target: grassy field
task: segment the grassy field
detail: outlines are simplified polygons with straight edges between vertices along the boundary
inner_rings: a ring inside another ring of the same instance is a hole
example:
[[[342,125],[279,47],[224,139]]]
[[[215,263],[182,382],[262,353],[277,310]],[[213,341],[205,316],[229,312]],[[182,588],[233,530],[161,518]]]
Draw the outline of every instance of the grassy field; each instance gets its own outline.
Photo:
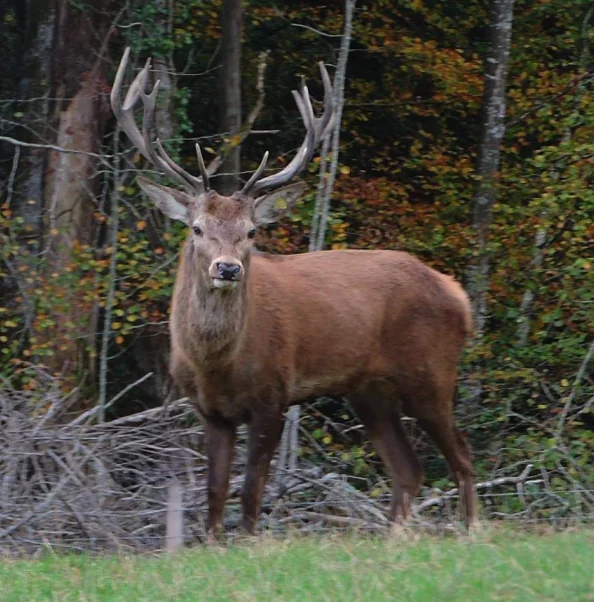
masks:
[[[467,539],[418,537],[414,540],[394,540],[360,537],[295,538],[286,542],[261,539],[221,549],[194,548],[170,557],[122,555],[118,556],[50,555],[34,560],[0,560],[0,602],[77,601],[91,602],[302,601],[408,601],[441,602],[451,601],[480,602],[488,600],[577,602],[594,600],[594,531],[586,530],[538,535],[506,530]]]

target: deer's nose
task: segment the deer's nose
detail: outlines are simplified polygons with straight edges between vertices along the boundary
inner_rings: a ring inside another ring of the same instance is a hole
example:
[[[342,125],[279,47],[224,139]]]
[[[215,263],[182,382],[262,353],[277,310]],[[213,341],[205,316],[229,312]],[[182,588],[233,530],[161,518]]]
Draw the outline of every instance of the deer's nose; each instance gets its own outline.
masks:
[[[237,264],[225,263],[217,263],[216,266],[221,279],[226,280],[236,280],[241,270],[241,266]]]

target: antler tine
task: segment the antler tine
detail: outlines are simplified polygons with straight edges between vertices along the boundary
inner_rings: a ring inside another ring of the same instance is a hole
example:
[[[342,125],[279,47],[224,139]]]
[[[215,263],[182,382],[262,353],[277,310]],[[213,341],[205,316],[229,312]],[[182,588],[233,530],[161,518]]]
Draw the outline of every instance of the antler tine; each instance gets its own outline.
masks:
[[[159,157],[163,161],[181,177],[184,181],[184,185],[190,186],[199,193],[208,190],[208,177],[199,178],[186,171],[174,162],[169,156],[165,150],[159,138],[157,138],[156,141]]]
[[[297,153],[286,167],[276,174],[260,179],[254,177],[264,169],[261,164],[257,171],[244,186],[241,192],[254,197],[263,190],[276,188],[281,186],[289,181],[306,167],[310,160],[318,143],[326,137],[330,131],[333,115],[334,107],[332,87],[329,77],[324,65],[320,62],[320,67],[324,88],[324,111],[321,117],[315,117],[307,86],[303,85],[301,92],[293,91],[293,95],[298,109],[306,129],[306,135]]]
[[[204,191],[209,190],[209,180],[208,173],[206,168],[201,150],[199,143],[196,143],[195,148],[196,146],[196,151],[197,159],[204,189]]]
[[[125,97],[123,105],[123,111],[130,112],[136,104],[141,92],[145,90],[151,66],[151,58],[149,57],[145,63],[144,67],[137,74],[131,84]]]
[[[142,89],[140,92],[144,107],[142,132],[146,147],[150,155],[151,161],[169,176],[179,181],[182,185],[200,193],[204,191],[202,180],[187,172],[173,161],[166,152],[160,141],[156,127],[154,127],[154,118],[156,99],[160,83],[157,79],[152,91],[148,96]],[[154,128],[157,135],[157,144],[159,155],[156,154],[151,142],[151,133]]]
[[[156,82],[151,93],[147,95],[144,91],[148,80],[151,63],[150,57],[143,68],[134,79],[122,104],[121,99],[121,89],[130,54],[130,48],[126,48],[116,75],[110,97],[113,111],[119,124],[132,143],[142,155],[158,169],[187,188],[191,189],[199,193],[205,190],[203,180],[192,175],[176,164],[167,154],[160,142],[157,135],[157,144],[159,155],[155,152],[151,140],[151,134],[153,129],[155,104],[160,82]],[[135,121],[133,112],[139,98],[141,98],[144,106],[142,132],[141,134]]]
[[[151,139],[154,123],[154,114],[157,94],[161,82],[157,80],[154,85],[151,93],[147,95],[144,91],[144,86],[139,88],[138,92],[143,104],[142,136],[148,160],[158,169],[187,188],[193,188],[193,184],[185,177],[183,173],[179,173],[172,165],[173,161],[167,161],[157,155],[153,147]]]
[[[143,69],[136,77],[127,94],[123,106],[121,100],[121,89],[130,54],[130,48],[127,48],[124,53],[119,65],[111,92],[110,99],[112,109],[121,128],[126,134],[132,143],[147,160],[150,160],[144,147],[144,141],[135,123],[131,109],[138,97],[138,81],[143,75]]]
[[[243,193],[255,196],[261,191],[265,189],[270,189],[278,187],[289,181],[307,165],[313,153],[315,138],[312,121],[313,115],[313,108],[304,99],[298,91],[292,91],[292,93],[306,129],[306,135],[304,140],[298,151],[289,164],[282,170],[276,174],[260,179],[259,178],[264,169],[262,161],[256,172],[244,186]],[[257,173],[259,177],[254,177]]]
[[[248,188],[246,184],[244,193],[255,197],[261,190],[277,188],[288,182],[307,166],[313,154],[315,139],[315,134],[311,120],[305,103],[297,91],[293,91],[295,100],[307,130],[305,138],[297,153],[286,167],[279,172],[270,176],[257,180],[255,178],[253,184]]]
[[[166,166],[173,170],[175,178],[182,182],[183,185],[188,186],[199,193],[203,192],[206,188],[202,179],[194,176],[175,163],[169,156],[165,150],[158,136],[156,142],[159,156],[155,156],[150,140],[150,133],[153,128],[154,122],[154,112],[157,94],[160,83],[159,79],[155,84],[151,94],[147,95],[141,91],[141,95],[144,105],[143,130],[143,137],[145,141],[145,145],[149,148],[153,156],[154,161],[157,161],[164,171]]]
[[[326,138],[332,129],[335,117],[334,106],[334,96],[330,77],[324,63],[320,60],[319,65],[322,78],[324,90],[324,112],[320,118],[315,118],[316,130],[316,144]]]
[[[260,178],[266,166],[268,159],[269,153],[270,152],[266,151],[261,161],[260,165],[241,190],[241,194],[247,195],[255,182]]]

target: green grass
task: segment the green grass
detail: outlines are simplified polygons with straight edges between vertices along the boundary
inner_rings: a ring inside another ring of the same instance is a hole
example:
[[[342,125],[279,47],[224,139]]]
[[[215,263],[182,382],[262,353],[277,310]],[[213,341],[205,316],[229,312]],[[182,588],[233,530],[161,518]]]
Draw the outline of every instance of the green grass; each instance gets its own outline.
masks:
[[[577,530],[543,535],[509,531],[482,534],[472,539],[416,537],[414,541],[360,537],[295,538],[285,542],[261,539],[221,549],[196,548],[184,551],[172,557],[131,555],[109,556],[73,555],[49,555],[35,560],[5,560],[0,562],[0,602],[77,601],[91,602],[302,601],[374,601],[480,602],[488,600],[576,602],[594,600],[594,531]]]

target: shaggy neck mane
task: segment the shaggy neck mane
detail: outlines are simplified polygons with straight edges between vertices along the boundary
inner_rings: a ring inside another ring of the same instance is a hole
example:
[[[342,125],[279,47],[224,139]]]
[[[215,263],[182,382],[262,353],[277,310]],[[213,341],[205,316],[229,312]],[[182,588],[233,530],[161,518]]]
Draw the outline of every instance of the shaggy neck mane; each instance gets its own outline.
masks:
[[[205,271],[201,269],[192,258],[192,246],[189,240],[184,247],[178,272],[175,299],[176,310],[174,314],[179,322],[175,325],[176,335],[182,339],[184,348],[191,347],[191,357],[200,357],[203,365],[211,360],[220,362],[224,355],[232,356],[241,339],[248,316],[247,283],[247,275],[234,289],[228,290],[213,289],[211,279]],[[249,258],[244,265],[248,273]]]

